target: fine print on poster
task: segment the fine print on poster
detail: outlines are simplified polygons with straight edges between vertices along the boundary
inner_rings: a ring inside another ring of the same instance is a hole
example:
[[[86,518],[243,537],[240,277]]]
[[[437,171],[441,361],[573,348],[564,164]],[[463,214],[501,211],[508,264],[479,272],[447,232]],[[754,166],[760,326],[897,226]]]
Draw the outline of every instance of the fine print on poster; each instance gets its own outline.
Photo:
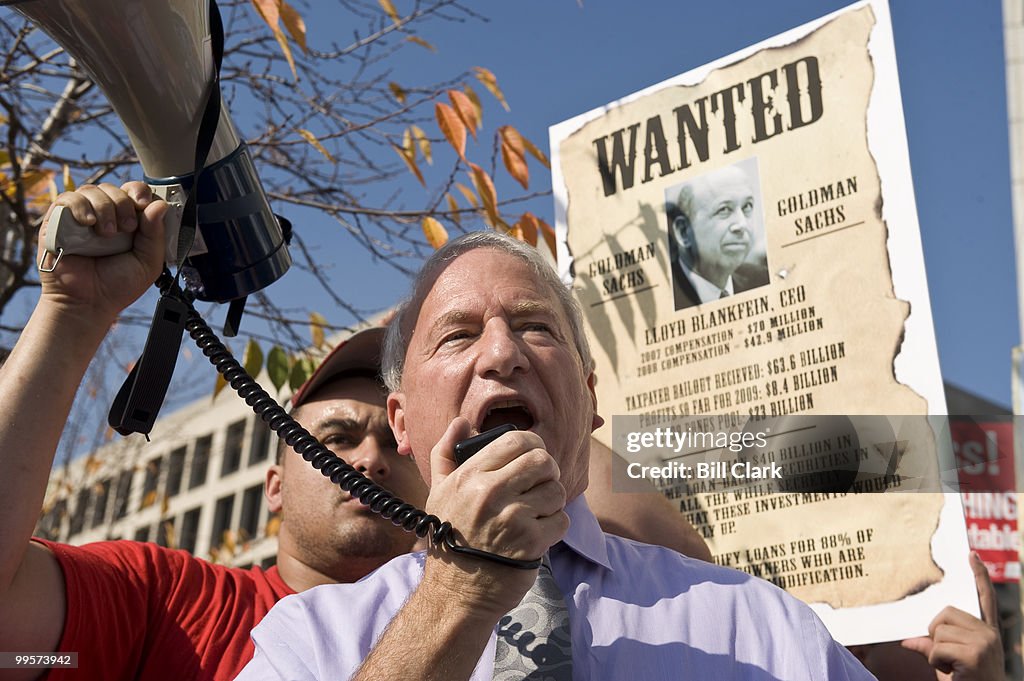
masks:
[[[920,481],[937,479],[948,433],[934,432],[925,416],[945,412],[906,152],[888,7],[871,0],[551,128],[560,266],[581,301],[597,364],[598,410],[617,424],[595,434],[631,461],[625,437],[641,442],[640,431],[760,436],[755,457],[732,469],[735,459],[719,458],[714,467],[774,474],[784,458],[799,450],[864,465],[880,460],[885,473],[835,491],[743,485],[679,475],[654,480],[705,536],[718,562],[769,579],[812,605],[841,642],[850,644],[919,636],[945,604],[976,612],[962,512],[955,496]],[[836,415],[893,415],[885,436],[854,443],[836,428]],[[786,420],[831,415],[819,428],[788,427],[789,439],[778,437]],[[654,447],[662,462],[682,461],[676,472],[689,470],[684,459]]]

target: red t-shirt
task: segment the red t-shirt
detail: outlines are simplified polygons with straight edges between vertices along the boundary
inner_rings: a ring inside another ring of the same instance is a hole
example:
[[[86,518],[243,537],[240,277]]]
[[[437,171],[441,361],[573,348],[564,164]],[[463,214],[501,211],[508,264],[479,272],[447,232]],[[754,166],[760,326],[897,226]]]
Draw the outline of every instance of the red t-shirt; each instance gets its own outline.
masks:
[[[282,581],[275,566],[266,572],[257,567],[246,570],[211,564],[182,551],[165,549],[152,544],[127,541],[98,542],[79,547],[38,540],[54,552],[63,571],[66,585],[67,613],[58,652],[78,652],[78,670],[52,670],[46,681],[73,679],[132,680],[187,679],[229,681],[237,675],[254,654],[249,633],[279,599],[294,592]]]

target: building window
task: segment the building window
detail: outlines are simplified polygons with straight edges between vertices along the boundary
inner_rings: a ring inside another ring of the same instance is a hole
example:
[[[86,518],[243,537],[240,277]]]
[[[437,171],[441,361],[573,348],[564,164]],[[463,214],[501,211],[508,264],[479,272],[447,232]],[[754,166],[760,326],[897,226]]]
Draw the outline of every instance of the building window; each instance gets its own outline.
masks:
[[[94,488],[95,495],[93,512],[90,524],[90,528],[95,528],[103,524],[106,519],[106,513],[111,483],[111,479],[107,478],[95,485]]]
[[[190,553],[194,553],[197,539],[201,511],[201,507],[197,507],[184,514],[181,526],[181,530],[178,544],[178,548],[184,549]]]
[[[269,447],[271,431],[268,425],[261,420],[258,416],[253,421],[253,425],[249,461],[249,465],[253,465],[267,460],[269,453]]]
[[[167,498],[172,498],[180,492],[183,477],[186,453],[186,447],[180,447],[172,452],[169,457],[167,479],[165,485],[165,494]]]
[[[149,539],[150,529],[148,525],[137,528],[134,535],[134,540],[138,542],[147,542]]]
[[[229,495],[218,500],[215,507],[213,523],[213,527],[211,535],[211,549],[217,549],[223,544],[225,534],[231,527],[231,522],[233,509],[234,495]]]
[[[121,519],[127,514],[128,502],[131,495],[131,491],[133,474],[132,470],[125,470],[119,474],[115,497],[115,510],[114,515],[115,519]]]
[[[144,484],[142,492],[142,498],[140,502],[140,510],[147,508],[156,503],[157,495],[157,490],[161,471],[162,461],[161,456],[148,461],[145,468],[145,473]]]
[[[156,542],[159,546],[167,548],[175,548],[174,523],[173,517],[165,520],[158,521],[156,528]]]
[[[88,487],[78,490],[74,512],[71,517],[69,531],[69,537],[79,533],[84,528],[87,509],[90,497],[90,491]]]
[[[193,489],[206,483],[212,437],[208,435],[196,440],[194,447],[189,482],[189,489]]]
[[[261,503],[263,498],[263,485],[256,485],[245,490],[243,497],[239,526],[242,541],[250,540],[256,537],[258,531],[261,507]]]
[[[230,425],[227,431],[225,442],[221,473],[221,478],[235,472],[240,468],[245,427],[246,423],[242,420]]]

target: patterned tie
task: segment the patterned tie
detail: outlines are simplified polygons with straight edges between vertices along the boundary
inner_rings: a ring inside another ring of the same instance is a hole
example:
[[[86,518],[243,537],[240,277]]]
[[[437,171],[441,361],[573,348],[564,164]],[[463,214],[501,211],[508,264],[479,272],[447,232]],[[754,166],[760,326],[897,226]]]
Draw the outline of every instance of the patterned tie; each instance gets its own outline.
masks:
[[[568,612],[563,597],[556,584],[545,556],[544,562],[539,569],[535,583],[519,604],[499,621],[493,680],[498,681],[572,681],[571,643]]]

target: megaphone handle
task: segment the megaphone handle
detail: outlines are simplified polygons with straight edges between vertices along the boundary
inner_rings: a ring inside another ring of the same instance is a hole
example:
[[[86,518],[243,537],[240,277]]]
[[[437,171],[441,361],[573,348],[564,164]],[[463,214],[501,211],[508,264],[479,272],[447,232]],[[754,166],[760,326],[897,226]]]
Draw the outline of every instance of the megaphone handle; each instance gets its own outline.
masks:
[[[96,234],[92,227],[82,225],[75,220],[70,210],[64,206],[54,206],[47,223],[44,248],[55,257],[66,255],[81,255],[95,257],[107,256],[126,252],[132,249],[134,236],[129,233],[120,233],[107,237]],[[170,208],[164,215],[166,263],[176,262],[177,239],[181,221],[182,201],[169,200]]]

